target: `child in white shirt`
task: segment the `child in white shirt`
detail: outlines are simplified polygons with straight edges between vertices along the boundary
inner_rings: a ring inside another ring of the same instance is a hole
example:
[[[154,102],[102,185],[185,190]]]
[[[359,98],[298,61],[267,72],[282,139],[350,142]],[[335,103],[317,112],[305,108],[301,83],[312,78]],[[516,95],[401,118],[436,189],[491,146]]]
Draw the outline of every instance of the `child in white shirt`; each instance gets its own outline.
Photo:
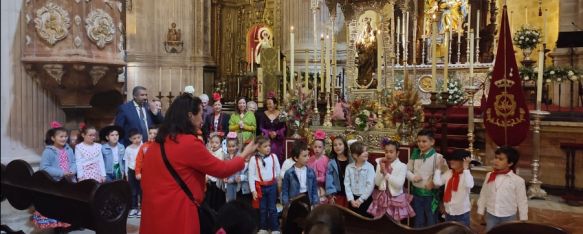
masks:
[[[497,225],[504,222],[516,220],[517,216],[516,212],[519,211],[519,220],[528,220],[528,205],[524,180],[513,172],[519,159],[519,155],[517,151],[510,147],[500,147],[495,152],[494,165],[494,171],[488,173],[482,187],[478,201],[478,214],[485,215],[486,225],[486,233]]]
[[[376,158],[377,166],[375,178],[375,183],[378,187],[378,189],[374,190],[372,195],[373,201],[367,211],[375,217],[379,217],[385,214],[395,220],[399,221],[403,219],[415,216],[415,213],[410,204],[413,198],[410,194],[403,192],[403,185],[404,185],[407,172],[407,165],[401,162],[398,157],[400,143],[384,138],[381,143],[381,146],[385,153],[385,158]]]
[[[359,214],[366,217],[373,218],[367,211],[372,201],[371,195],[374,188],[374,178],[375,174],[374,167],[368,161],[368,154],[366,146],[361,142],[354,142],[350,147],[350,152],[355,161],[349,164],[346,169],[344,183],[347,200],[349,204],[349,208]]]
[[[446,214],[445,215],[445,221],[455,221],[460,222],[469,227],[470,225],[470,212],[471,208],[470,199],[470,192],[474,185],[474,181],[469,169],[469,167],[471,160],[471,156],[468,151],[461,149],[457,149],[448,157],[446,157],[451,169],[447,171],[442,175],[440,169],[436,170],[433,181],[436,186],[440,186],[445,184],[445,190],[443,200]],[[444,159],[442,159],[440,164],[445,164]]]
[[[140,132],[136,129],[131,129],[129,132],[129,141],[132,143],[126,147],[124,155],[125,166],[125,170],[127,177],[127,179],[130,185],[132,196],[132,210],[130,210],[129,215],[130,218],[135,217],[141,217],[141,212],[139,209],[141,201],[141,188],[139,180],[137,180],[135,172],[136,159],[142,142],[142,136]]]

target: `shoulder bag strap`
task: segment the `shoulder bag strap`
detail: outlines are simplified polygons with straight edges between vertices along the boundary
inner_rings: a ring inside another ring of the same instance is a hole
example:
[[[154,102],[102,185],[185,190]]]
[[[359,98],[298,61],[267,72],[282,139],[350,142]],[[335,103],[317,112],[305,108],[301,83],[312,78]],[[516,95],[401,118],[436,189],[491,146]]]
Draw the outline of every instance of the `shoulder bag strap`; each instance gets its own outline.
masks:
[[[165,165],[167,169],[178,184],[187,196],[196,206],[200,206],[200,204],[195,200],[193,195],[192,193],[185,183],[178,174],[172,166],[167,158],[165,150],[164,143],[161,143],[160,145],[162,157]]]

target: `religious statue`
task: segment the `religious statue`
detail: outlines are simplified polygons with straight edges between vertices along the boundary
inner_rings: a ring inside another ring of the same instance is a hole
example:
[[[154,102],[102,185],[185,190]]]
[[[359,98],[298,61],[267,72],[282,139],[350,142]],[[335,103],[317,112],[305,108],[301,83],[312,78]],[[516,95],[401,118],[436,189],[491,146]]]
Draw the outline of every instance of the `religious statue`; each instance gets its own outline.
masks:
[[[170,28],[168,29],[166,41],[164,43],[165,48],[166,52],[171,53],[178,53],[182,52],[183,46],[183,42],[181,39],[181,30],[176,28],[176,23],[172,22]]]
[[[445,53],[449,53],[443,44],[444,40],[443,37],[445,32],[447,31],[451,33],[456,32],[462,32],[462,24],[467,14],[467,5],[466,1],[458,0],[426,0],[424,13],[425,17],[424,22],[424,29],[423,33],[427,38],[431,38],[430,36],[432,32],[432,21],[435,17],[437,18],[438,38],[436,39],[437,47],[437,52],[436,57],[440,59],[444,57]],[[427,43],[430,43],[429,39]]]
[[[368,89],[376,88],[377,83],[375,78],[373,75],[377,67],[378,62],[377,59],[377,40],[375,36],[375,30],[371,27],[371,18],[365,18],[364,21],[366,25],[360,35],[360,37],[356,45],[357,55],[358,73],[358,77],[357,81],[358,85]]]
[[[176,29],[176,23],[172,22],[174,23],[171,23],[171,28],[168,29],[167,38],[167,42],[170,44],[176,44],[176,43],[181,41],[181,31],[180,29]]]
[[[254,50],[255,62],[260,65],[261,58],[260,53],[262,48],[270,48],[272,47],[271,38],[271,33],[267,27],[261,27],[258,32],[258,36],[255,40],[257,43]]]

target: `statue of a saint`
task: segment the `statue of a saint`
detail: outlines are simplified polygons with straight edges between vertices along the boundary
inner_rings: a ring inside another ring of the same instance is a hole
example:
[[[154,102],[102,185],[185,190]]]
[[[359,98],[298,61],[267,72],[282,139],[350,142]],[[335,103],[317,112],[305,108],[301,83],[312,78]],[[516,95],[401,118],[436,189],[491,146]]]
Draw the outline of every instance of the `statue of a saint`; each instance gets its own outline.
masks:
[[[259,29],[258,35],[259,35],[257,39],[255,40],[258,42],[255,48],[254,53],[255,59],[254,61],[258,64],[262,63],[261,62],[260,53],[262,48],[270,48],[272,47],[271,42],[271,33],[268,28],[264,27]]]
[[[167,42],[170,44],[176,44],[181,41],[181,31],[180,29],[176,29],[176,23],[173,22],[171,25],[171,28],[168,29],[167,38]]]
[[[371,19],[367,17],[361,22],[367,24],[363,28],[358,40],[356,44],[357,60],[358,70],[358,75],[357,84],[363,88],[365,87],[369,89],[376,88],[377,83],[376,78],[373,74],[375,73],[378,64],[377,57],[377,39],[375,35],[375,31],[371,24]]]

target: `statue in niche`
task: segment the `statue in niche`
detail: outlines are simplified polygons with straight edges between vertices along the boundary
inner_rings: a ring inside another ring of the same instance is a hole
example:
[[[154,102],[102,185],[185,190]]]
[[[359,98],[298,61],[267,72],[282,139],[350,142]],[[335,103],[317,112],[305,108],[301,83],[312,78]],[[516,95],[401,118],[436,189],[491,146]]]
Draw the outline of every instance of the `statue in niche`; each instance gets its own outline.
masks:
[[[181,31],[180,29],[176,29],[176,23],[172,22],[174,23],[171,23],[171,28],[168,29],[167,38],[167,40],[168,44],[173,45],[177,45],[181,40]]]
[[[366,24],[363,29],[356,44],[357,58],[358,72],[358,76],[357,83],[361,88],[365,88],[369,89],[376,88],[377,84],[374,74],[378,65],[377,56],[377,39],[375,35],[375,30],[373,28],[371,23],[372,19],[368,17],[365,17],[362,23]]]
[[[257,44],[254,51],[255,55],[255,60],[257,64],[261,64],[261,55],[260,53],[262,48],[270,48],[272,47],[271,42],[271,34],[270,30],[266,27],[261,27],[258,32],[258,37],[254,40],[256,40]]]
[[[437,52],[436,57],[441,59],[448,52],[443,43],[444,41],[443,36],[446,31],[453,33],[456,32],[463,32],[462,24],[467,14],[467,5],[466,1],[458,0],[426,0],[425,3],[424,17],[425,29],[423,33],[430,40],[427,40],[427,46],[430,48],[432,28],[432,20],[434,16],[438,19],[437,24],[437,31],[438,35],[436,40],[437,44]],[[428,58],[432,57],[430,49],[428,55],[429,54]]]

